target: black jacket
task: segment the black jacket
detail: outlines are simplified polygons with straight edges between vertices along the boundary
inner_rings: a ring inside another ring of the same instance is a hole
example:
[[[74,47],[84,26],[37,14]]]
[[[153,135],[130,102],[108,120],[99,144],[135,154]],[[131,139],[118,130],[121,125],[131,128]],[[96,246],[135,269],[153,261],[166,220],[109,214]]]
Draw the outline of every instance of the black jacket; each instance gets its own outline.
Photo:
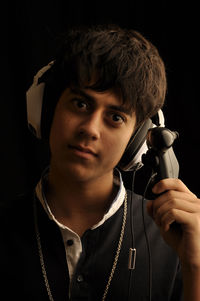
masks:
[[[128,211],[124,237],[116,269],[111,282],[106,300],[111,301],[136,301],[149,300],[149,294],[153,295],[151,301],[177,301],[182,300],[182,281],[178,258],[172,249],[165,244],[155,224],[142,208],[142,197],[133,193],[133,205],[131,210],[131,192],[128,190]],[[82,237],[83,251],[79,260],[72,283],[70,300],[68,295],[69,281],[64,245],[60,231],[57,225],[49,219],[40,202],[36,199],[37,214],[43,254],[48,278],[54,301],[65,301],[69,300],[76,301],[101,301],[112,267],[120,235],[124,206],[120,207],[118,211],[101,226],[93,230],[87,230]],[[11,301],[11,300],[44,301],[49,300],[43,278],[38,251],[35,230],[33,212],[34,192],[28,196],[16,201],[1,205],[0,216],[0,237],[1,241],[0,254],[0,300]],[[137,253],[135,270],[131,273],[128,267],[129,248],[131,247],[132,236],[131,229],[131,215],[133,220],[135,243]],[[143,220],[143,212],[147,237],[145,236]]]

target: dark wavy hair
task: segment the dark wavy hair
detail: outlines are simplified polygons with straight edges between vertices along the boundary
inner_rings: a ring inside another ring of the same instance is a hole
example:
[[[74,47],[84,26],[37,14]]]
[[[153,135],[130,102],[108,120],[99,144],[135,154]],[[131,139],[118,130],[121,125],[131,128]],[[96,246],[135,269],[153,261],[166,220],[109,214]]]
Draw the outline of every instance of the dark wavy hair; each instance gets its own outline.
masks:
[[[165,98],[167,84],[166,79],[165,67],[156,47],[142,35],[135,30],[122,28],[116,25],[99,25],[87,27],[72,28],[65,33],[62,37],[62,44],[58,51],[52,68],[44,74],[40,81],[46,81],[42,119],[42,129],[43,135],[49,133],[56,104],[63,91],[68,87],[73,86],[77,86],[81,88],[89,88],[98,91],[103,91],[111,89],[115,89],[122,97],[123,101],[131,111],[135,111],[138,126],[148,118],[156,114],[159,109],[163,106]]]

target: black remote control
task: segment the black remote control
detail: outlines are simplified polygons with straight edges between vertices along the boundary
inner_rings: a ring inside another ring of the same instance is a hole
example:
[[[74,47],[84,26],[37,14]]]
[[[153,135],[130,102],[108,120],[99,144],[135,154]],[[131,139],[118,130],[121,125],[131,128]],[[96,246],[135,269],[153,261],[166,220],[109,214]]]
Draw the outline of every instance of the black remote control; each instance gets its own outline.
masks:
[[[142,161],[144,165],[152,170],[152,175],[151,180],[145,193],[145,198],[150,199],[155,199],[156,195],[152,194],[152,188],[159,180],[167,178],[178,178],[179,172],[179,164],[177,159],[174,153],[172,146],[175,140],[178,136],[178,133],[170,130],[164,127],[156,127],[148,130],[147,136],[147,143],[148,149],[147,153],[142,156]]]

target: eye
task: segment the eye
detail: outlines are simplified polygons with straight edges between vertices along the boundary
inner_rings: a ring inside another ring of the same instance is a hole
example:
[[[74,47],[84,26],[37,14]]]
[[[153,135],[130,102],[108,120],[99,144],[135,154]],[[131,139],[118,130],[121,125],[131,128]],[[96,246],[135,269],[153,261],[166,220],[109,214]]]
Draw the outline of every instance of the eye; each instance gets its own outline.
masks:
[[[81,99],[73,99],[73,102],[76,108],[81,109],[79,110],[84,111],[88,109],[88,105],[87,102]]]
[[[113,122],[117,124],[120,124],[124,122],[125,120],[126,119],[122,116],[116,113],[112,113],[111,116]]]

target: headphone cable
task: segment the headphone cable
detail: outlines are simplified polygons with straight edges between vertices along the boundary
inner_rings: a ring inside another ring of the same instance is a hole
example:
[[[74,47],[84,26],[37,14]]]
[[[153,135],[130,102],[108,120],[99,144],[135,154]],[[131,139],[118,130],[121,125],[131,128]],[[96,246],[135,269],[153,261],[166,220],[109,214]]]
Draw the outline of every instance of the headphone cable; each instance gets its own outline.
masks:
[[[147,246],[149,261],[149,301],[151,301],[152,296],[152,266],[151,251],[149,239],[147,232],[145,221],[145,213],[144,202],[146,198],[146,196],[147,190],[151,182],[155,175],[155,171],[154,173],[152,169],[151,175],[149,179],[145,188],[142,200],[142,213],[143,225],[145,237]]]
[[[132,239],[131,244],[131,248],[128,250],[130,251],[130,249],[134,250],[136,250],[135,242],[134,227],[133,207],[133,194],[135,182],[136,171],[141,167],[141,163],[139,162],[134,168],[132,177],[131,190],[131,196],[130,213],[130,221],[131,237]],[[130,269],[129,284],[128,297],[128,301],[132,299],[130,299],[131,295],[131,285],[133,273],[134,268],[128,268]]]

